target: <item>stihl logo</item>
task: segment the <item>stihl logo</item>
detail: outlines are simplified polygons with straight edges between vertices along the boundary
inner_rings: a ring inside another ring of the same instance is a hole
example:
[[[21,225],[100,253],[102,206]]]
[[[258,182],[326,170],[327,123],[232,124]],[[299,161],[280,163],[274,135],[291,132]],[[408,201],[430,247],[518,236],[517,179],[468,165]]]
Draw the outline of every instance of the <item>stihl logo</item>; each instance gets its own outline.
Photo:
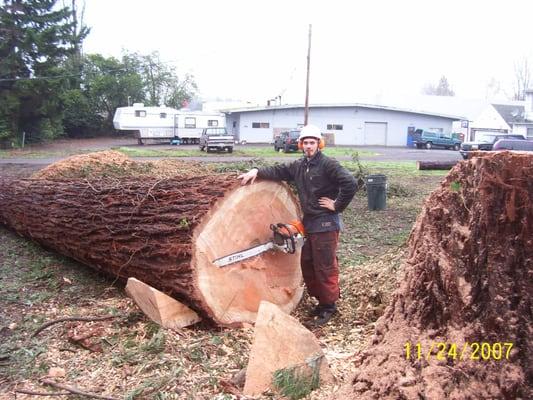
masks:
[[[234,254],[236,255],[229,256],[228,259],[229,263],[237,261],[243,258],[245,256],[242,254]]]

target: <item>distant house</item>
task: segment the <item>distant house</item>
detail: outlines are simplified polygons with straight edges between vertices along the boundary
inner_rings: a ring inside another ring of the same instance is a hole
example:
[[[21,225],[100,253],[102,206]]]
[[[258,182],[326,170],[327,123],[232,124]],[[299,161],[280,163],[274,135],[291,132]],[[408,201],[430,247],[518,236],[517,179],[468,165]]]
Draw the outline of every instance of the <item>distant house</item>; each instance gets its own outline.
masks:
[[[316,125],[320,128],[328,144],[343,145],[404,146],[409,144],[410,133],[417,129],[431,130],[436,132],[451,133],[453,122],[465,118],[461,114],[455,115],[386,106],[357,103],[349,104],[318,104],[310,105],[309,112],[309,123]],[[277,105],[275,106],[240,108],[221,110],[226,116],[226,127],[240,140],[249,143],[272,143],[275,137],[282,131],[303,127],[304,115],[304,107],[300,105]]]
[[[526,90],[526,98],[525,102],[514,104],[492,104],[495,108],[510,127],[513,134],[520,134],[532,139],[533,139],[533,89]]]

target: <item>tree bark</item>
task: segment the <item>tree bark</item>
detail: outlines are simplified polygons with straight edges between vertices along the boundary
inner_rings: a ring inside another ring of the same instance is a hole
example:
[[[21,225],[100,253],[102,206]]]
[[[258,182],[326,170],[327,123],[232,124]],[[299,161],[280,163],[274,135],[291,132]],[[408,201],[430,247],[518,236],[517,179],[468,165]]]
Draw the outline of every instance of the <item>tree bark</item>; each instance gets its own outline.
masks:
[[[131,178],[116,180],[47,180],[43,179],[11,180],[0,180],[0,222],[43,245],[121,280],[134,277],[184,303],[203,316],[221,325],[231,326],[254,322],[261,299],[272,302],[289,312],[297,305],[302,293],[298,253],[293,255],[270,253],[222,268],[212,265],[214,259],[268,240],[270,235],[269,223],[284,222],[299,218],[299,208],[296,198],[285,184],[265,181],[242,187],[233,175],[213,174],[188,178],[180,177],[158,180],[154,178],[139,180]]]

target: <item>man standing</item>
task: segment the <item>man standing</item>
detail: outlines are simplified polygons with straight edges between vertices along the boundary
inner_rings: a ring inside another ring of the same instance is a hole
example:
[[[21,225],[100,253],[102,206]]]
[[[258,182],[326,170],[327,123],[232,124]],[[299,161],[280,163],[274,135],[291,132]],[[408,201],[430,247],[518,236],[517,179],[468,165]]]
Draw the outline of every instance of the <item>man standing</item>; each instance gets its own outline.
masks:
[[[309,295],[318,299],[318,305],[311,313],[317,326],[326,324],[337,310],[336,303],[340,295],[338,263],[336,253],[342,222],[340,214],[349,204],[357,191],[357,184],[355,178],[335,160],[328,157],[320,151],[324,146],[320,128],[309,124],[300,131],[298,147],[303,150],[304,157],[289,164],[278,165],[270,167],[254,168],[238,177],[244,186],[249,180],[252,184],[257,177],[269,180],[295,182],[304,216],[303,222],[306,233],[306,241],[302,249],[301,258],[302,273]]]

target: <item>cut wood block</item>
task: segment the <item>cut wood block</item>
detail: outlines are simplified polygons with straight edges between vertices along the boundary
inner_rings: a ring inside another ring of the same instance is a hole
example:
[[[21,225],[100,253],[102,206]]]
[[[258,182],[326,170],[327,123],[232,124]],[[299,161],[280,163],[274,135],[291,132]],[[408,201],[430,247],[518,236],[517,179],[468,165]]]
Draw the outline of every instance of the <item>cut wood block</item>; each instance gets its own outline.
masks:
[[[272,384],[274,372],[283,369],[306,367],[319,373],[320,383],[333,381],[334,379],[319,343],[314,334],[300,324],[298,320],[283,312],[278,306],[265,301],[261,301],[255,326],[254,337],[248,366],[246,372],[246,380],[243,394],[249,396],[257,395],[274,386]]]
[[[201,320],[197,313],[178,301],[148,285],[134,278],[128,278],[126,289],[127,293],[150,319],[165,328],[173,329],[178,328],[182,328],[196,323]]]

